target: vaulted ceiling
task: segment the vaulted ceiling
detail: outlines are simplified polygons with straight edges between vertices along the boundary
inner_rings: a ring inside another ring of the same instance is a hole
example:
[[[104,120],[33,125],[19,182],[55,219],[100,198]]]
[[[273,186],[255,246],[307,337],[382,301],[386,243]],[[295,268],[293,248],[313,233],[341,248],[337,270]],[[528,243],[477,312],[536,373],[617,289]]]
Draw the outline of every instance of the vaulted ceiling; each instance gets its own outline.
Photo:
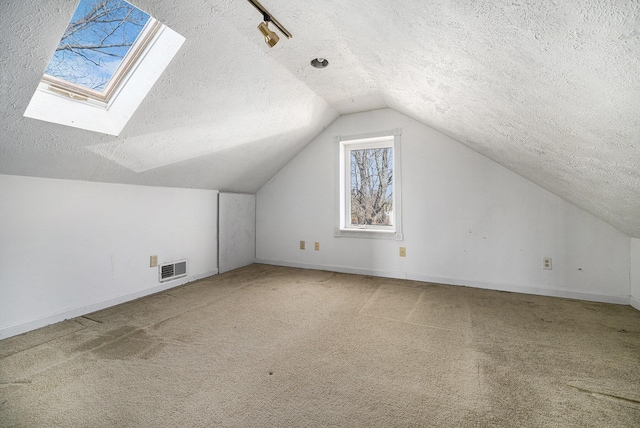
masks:
[[[294,35],[269,50],[256,29],[262,16],[245,0],[197,0],[182,2],[163,0],[131,1],[187,38],[184,45],[121,134],[115,137],[24,118],[23,113],[76,6],[76,0],[7,0],[0,7],[0,35],[3,47],[0,57],[0,173],[110,182],[255,192],[312,139],[341,114],[390,107],[444,133],[607,222],[632,237],[640,237],[640,3],[632,0],[503,1],[323,0],[312,2],[262,0],[263,5]],[[318,56],[328,58],[331,66],[322,70],[311,68],[308,61]]]

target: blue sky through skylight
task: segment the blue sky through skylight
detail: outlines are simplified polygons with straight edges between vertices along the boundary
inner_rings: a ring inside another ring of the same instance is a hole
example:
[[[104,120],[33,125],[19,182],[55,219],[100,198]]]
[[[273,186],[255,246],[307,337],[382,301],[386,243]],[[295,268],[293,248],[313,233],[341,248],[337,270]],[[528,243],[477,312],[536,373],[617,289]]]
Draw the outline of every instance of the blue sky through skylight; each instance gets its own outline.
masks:
[[[103,91],[148,21],[150,16],[124,0],[81,0],[45,72],[47,74],[93,90]]]

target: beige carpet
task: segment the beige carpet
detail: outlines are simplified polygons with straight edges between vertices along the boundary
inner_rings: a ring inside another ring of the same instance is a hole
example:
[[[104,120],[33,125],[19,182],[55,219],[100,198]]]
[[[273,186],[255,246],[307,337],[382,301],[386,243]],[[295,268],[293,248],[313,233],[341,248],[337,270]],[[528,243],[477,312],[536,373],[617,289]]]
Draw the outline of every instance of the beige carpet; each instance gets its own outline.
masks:
[[[631,307],[317,271],[255,265],[2,341],[0,341],[0,427],[242,427],[325,426],[389,427],[393,426],[476,427],[640,427],[640,313]]]

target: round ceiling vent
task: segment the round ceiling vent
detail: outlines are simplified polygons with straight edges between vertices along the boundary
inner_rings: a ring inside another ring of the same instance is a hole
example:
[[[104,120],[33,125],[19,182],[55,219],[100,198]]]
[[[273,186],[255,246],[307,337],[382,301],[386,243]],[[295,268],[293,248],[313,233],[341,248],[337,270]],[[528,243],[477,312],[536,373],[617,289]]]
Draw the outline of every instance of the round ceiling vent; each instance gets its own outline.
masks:
[[[316,68],[325,68],[328,66],[329,62],[324,58],[316,58],[311,61],[311,65]]]

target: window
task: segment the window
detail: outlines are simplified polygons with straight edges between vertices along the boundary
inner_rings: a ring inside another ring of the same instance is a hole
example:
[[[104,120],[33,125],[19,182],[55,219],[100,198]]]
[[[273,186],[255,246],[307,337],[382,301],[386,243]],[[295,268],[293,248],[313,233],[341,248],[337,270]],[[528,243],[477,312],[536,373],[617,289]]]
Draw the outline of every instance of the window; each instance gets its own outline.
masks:
[[[63,90],[78,96],[90,97],[107,103],[115,88],[157,31],[161,25],[146,13],[123,0],[81,0],[47,67],[43,80],[50,84],[50,89],[64,94]]]
[[[81,0],[78,5],[23,116],[113,135],[118,135],[184,42],[184,38],[149,15],[124,0]]]
[[[401,215],[400,135],[400,130],[386,132],[361,136],[337,138],[339,154],[339,169],[338,212],[336,220],[336,237],[348,236],[353,237],[381,238],[402,240]]]

